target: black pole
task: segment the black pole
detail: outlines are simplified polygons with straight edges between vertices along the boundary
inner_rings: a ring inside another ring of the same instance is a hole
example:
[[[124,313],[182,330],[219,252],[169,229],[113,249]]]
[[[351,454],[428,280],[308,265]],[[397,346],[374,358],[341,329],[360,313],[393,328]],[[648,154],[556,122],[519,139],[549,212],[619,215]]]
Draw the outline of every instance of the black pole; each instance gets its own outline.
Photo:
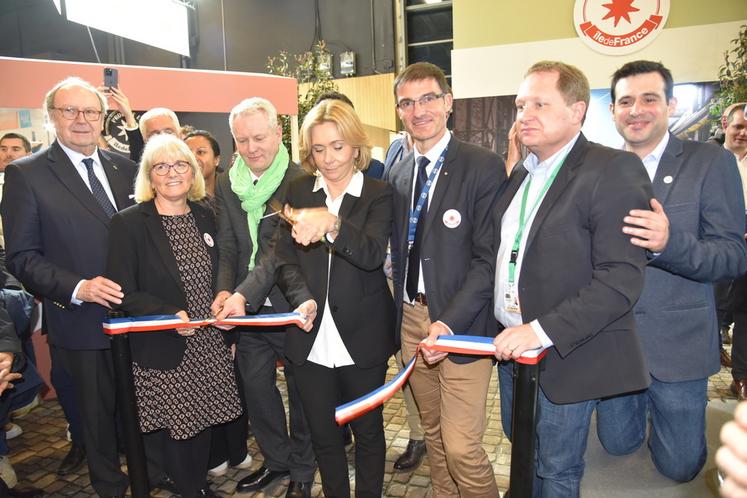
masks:
[[[149,498],[150,493],[143,440],[139,428],[130,350],[128,333],[111,335],[111,343],[118,403],[122,421],[125,439],[125,450],[132,498]],[[125,316],[122,312],[113,311],[108,313],[110,318],[120,318]]]
[[[519,358],[515,364],[513,374],[512,442],[510,481],[509,487],[511,498],[531,498],[533,493],[534,465],[536,434],[537,400],[539,385],[539,358],[528,359]]]

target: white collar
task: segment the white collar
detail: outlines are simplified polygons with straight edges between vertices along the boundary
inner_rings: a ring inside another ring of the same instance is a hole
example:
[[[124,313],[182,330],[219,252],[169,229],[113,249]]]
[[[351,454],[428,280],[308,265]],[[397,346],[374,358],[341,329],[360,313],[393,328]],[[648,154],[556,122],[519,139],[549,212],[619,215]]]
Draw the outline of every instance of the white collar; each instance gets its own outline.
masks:
[[[94,164],[101,164],[98,153],[98,148],[95,149],[93,153],[89,156],[87,156],[79,152],[73,150],[66,146],[61,142],[57,140],[58,145],[59,145],[71,161],[73,165],[77,167],[82,164],[83,159],[90,158],[94,160]]]
[[[364,177],[363,173],[360,171],[356,171],[346,187],[341,197],[345,194],[348,194],[356,197],[360,197],[362,192]],[[323,189],[328,198],[331,198],[326,182],[323,176],[320,173],[316,178],[313,188],[313,192],[317,192],[318,190]]]
[[[580,135],[579,131],[573,138],[554,154],[540,163],[537,156],[533,153],[529,154],[523,164],[524,168],[532,175],[536,173],[548,170],[556,165],[559,160],[565,158],[577,141]]]
[[[446,131],[439,141],[425,154],[422,154],[418,151],[417,146],[413,146],[415,164],[417,164],[418,159],[422,156],[426,156],[429,160],[429,166],[434,164],[439,158],[441,154],[448,144],[451,139],[451,133],[448,129]]]
[[[670,134],[667,132],[656,147],[646,156],[641,161],[648,164],[658,164],[668,143]]]

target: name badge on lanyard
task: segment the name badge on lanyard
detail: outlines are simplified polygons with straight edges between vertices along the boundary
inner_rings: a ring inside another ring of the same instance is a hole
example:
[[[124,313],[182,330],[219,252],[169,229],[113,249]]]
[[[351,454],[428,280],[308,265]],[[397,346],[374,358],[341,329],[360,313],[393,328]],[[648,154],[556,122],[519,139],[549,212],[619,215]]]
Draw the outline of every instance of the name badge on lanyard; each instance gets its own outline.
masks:
[[[503,298],[504,309],[509,312],[521,313],[521,309],[518,292],[515,272],[522,239],[527,223],[532,214],[538,207],[549,189],[553,183],[559,171],[567,156],[567,153],[558,163],[554,168],[534,202],[530,209],[527,212],[527,204],[529,192],[532,180],[532,175],[528,176],[523,190],[519,216],[519,226],[512,245],[508,267],[508,277]]]

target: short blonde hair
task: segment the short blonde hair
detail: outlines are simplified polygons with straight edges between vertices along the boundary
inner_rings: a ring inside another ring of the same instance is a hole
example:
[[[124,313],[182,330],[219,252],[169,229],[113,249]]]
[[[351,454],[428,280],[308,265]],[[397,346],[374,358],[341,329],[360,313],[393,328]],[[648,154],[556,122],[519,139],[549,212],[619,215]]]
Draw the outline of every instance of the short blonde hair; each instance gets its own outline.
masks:
[[[164,134],[155,136],[146,143],[136,177],[134,191],[135,199],[137,203],[145,202],[153,199],[155,195],[155,190],[152,185],[150,175],[156,160],[179,161],[185,161],[189,162],[193,177],[193,183],[186,197],[191,201],[197,201],[204,198],[206,194],[204,178],[195,158],[188,146],[180,139],[171,135]]]
[[[335,124],[339,133],[347,144],[359,150],[354,162],[355,170],[362,171],[367,168],[371,157],[371,146],[362,124],[354,109],[343,101],[330,99],[322,101],[310,110],[303,122],[300,135],[300,154],[302,167],[311,174],[315,174],[318,169],[312,157],[311,131],[314,126],[327,122]]]

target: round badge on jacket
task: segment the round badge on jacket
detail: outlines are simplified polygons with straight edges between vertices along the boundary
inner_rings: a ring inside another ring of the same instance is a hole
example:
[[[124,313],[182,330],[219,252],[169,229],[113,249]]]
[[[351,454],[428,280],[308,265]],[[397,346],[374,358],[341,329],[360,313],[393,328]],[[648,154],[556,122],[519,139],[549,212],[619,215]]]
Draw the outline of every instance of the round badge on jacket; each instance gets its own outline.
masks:
[[[452,229],[458,227],[461,223],[461,214],[455,209],[450,209],[444,212],[442,220],[445,226]]]
[[[209,233],[205,233],[203,237],[206,244],[210,247],[214,247],[214,241],[210,234]]]

